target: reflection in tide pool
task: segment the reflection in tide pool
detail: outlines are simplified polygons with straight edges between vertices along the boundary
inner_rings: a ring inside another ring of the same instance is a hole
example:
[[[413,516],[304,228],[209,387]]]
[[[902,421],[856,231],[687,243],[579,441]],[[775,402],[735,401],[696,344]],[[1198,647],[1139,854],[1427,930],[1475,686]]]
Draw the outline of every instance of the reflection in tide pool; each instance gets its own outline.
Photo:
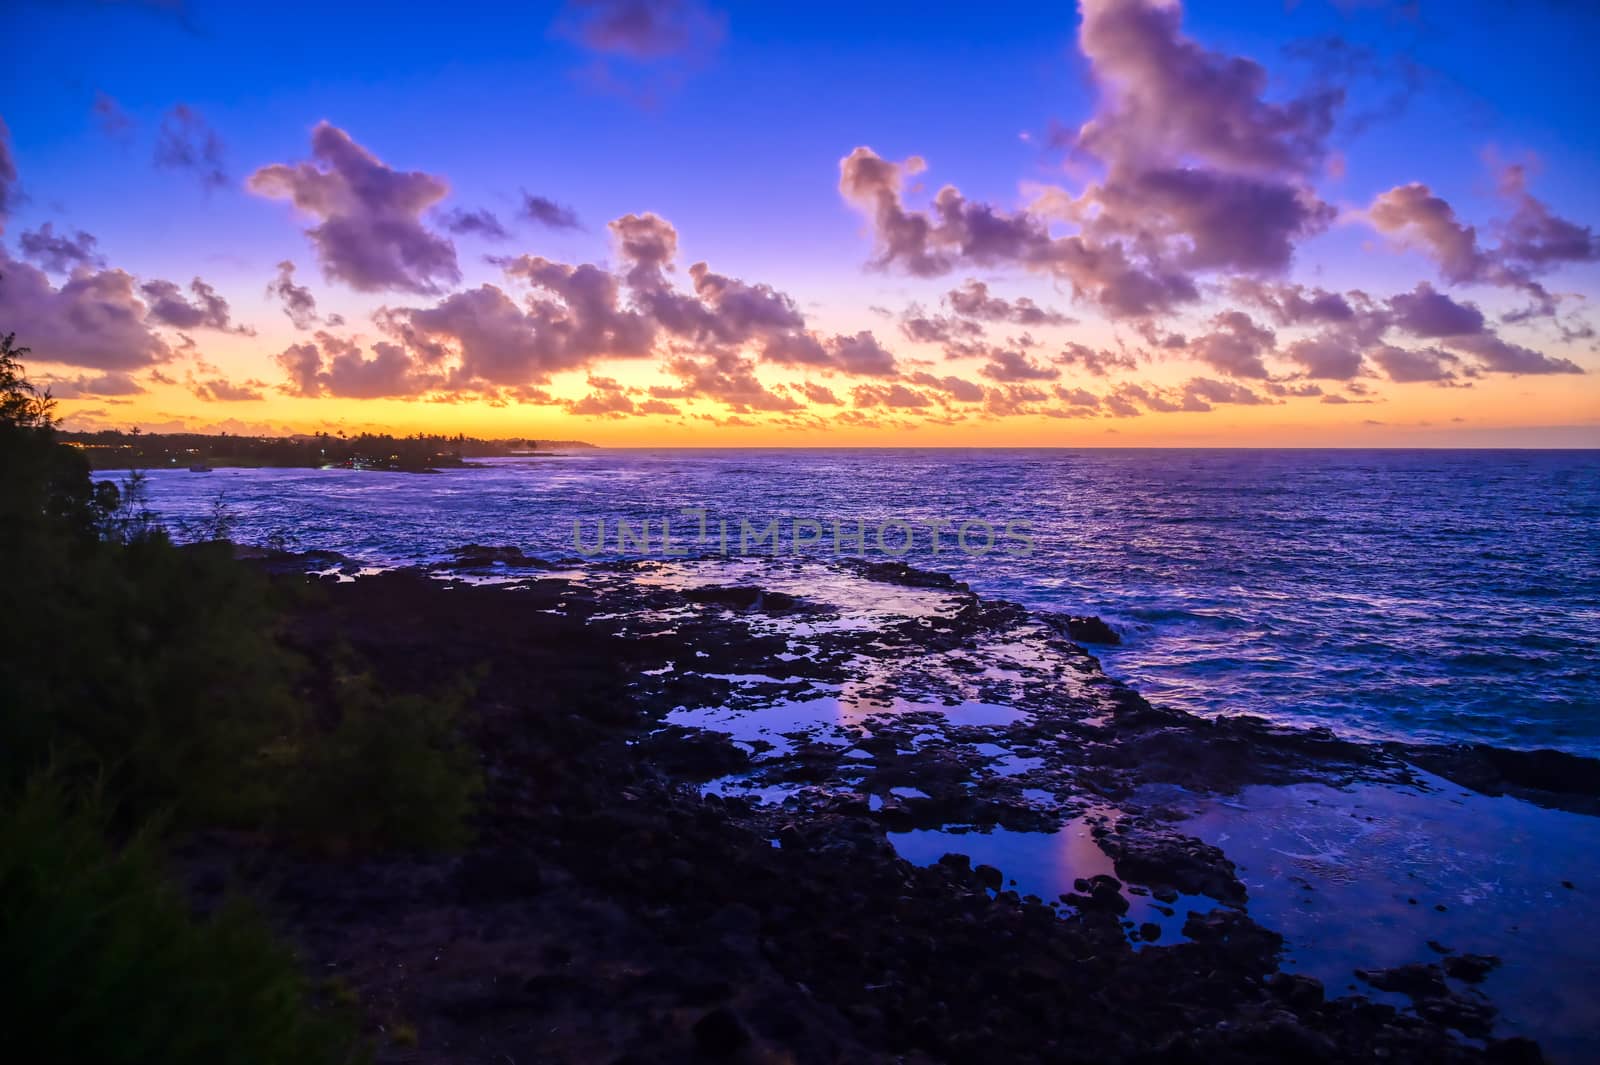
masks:
[[[1000,728],[1027,719],[1028,713],[1013,707],[979,702],[938,703],[900,699],[854,699],[840,695],[776,702],[756,709],[730,704],[696,707],[678,707],[663,717],[666,724],[705,729],[726,734],[737,743],[747,746],[760,742],[767,745],[763,750],[775,756],[792,751],[794,735],[802,735],[809,743],[846,744],[871,733],[872,718],[919,713],[936,713],[945,725]],[[727,678],[778,685],[785,683],[768,677]],[[978,750],[1002,756],[1008,752],[996,745],[978,745]],[[937,733],[939,726],[929,725],[929,735]]]
[[[1373,784],[1340,790],[1319,784],[1247,787],[1234,799],[1209,802],[1179,828],[1224,849],[1250,893],[1249,914],[1286,937],[1285,967],[1323,979],[1330,993],[1369,991],[1352,970],[1440,960],[1433,943],[1460,953],[1496,954],[1503,962],[1480,987],[1502,1012],[1499,1035],[1524,1034],[1538,1038],[1552,1061],[1600,1061],[1600,919],[1593,895],[1600,886],[1600,818],[1543,809],[1516,799],[1478,796],[1424,773],[1429,792]]]
[[[1021,832],[997,827],[987,830],[917,830],[887,835],[899,856],[917,865],[932,865],[947,853],[967,855],[974,866],[985,863],[1002,871],[1007,889],[1051,903],[1076,890],[1075,881],[1101,875],[1115,876],[1114,864],[1095,839],[1092,833],[1094,816],[1067,821],[1058,832]],[[1136,947],[1145,943],[1137,933],[1139,925],[1156,924],[1161,931],[1155,943],[1179,942],[1189,911],[1208,912],[1222,904],[1205,896],[1181,895],[1165,904],[1125,884],[1122,896],[1130,903],[1124,922]]]

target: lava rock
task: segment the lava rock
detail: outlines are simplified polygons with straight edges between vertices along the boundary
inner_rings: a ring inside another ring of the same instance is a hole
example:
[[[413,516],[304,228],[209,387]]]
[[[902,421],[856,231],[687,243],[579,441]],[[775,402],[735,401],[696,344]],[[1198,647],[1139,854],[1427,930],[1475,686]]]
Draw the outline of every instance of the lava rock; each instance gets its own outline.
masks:
[[[515,546],[469,544],[454,551],[456,564],[466,566],[487,565],[498,562],[518,566],[527,566],[537,562]]]
[[[758,586],[709,586],[687,589],[682,593],[685,598],[693,602],[717,605],[739,610],[761,609],[771,612],[785,612],[795,609],[800,603],[795,597],[786,593],[764,590]]]
[[[1465,954],[1445,958],[1442,963],[1443,969],[1448,976],[1470,983],[1479,983],[1492,971],[1500,965],[1500,959],[1492,955]]]
[[[1098,616],[1070,616],[1066,622],[1069,634],[1076,642],[1110,645],[1121,645],[1120,635]]]
[[[1267,980],[1267,987],[1292,1007],[1298,1010],[1314,1008],[1321,1005],[1325,998],[1325,990],[1323,984],[1315,978],[1301,974],[1279,972]]]
[[[1488,1040],[1486,1046],[1486,1055],[1488,1060],[1495,1065],[1544,1065],[1545,1059],[1537,1043],[1533,1040],[1526,1037],[1511,1037],[1509,1038]]]
[[[737,1017],[726,1008],[718,1008],[704,1015],[693,1025],[692,1032],[698,1049],[708,1056],[715,1058],[730,1058],[750,1044],[752,1037]]]
[[[468,903],[513,901],[539,892],[544,885],[539,863],[529,854],[510,848],[471,851],[462,857],[452,876],[452,883],[459,898]]]
[[[1443,998],[1450,994],[1448,987],[1445,983],[1443,971],[1437,964],[1412,963],[1388,969],[1356,969],[1355,974],[1365,982],[1380,990],[1401,993],[1414,999]]]

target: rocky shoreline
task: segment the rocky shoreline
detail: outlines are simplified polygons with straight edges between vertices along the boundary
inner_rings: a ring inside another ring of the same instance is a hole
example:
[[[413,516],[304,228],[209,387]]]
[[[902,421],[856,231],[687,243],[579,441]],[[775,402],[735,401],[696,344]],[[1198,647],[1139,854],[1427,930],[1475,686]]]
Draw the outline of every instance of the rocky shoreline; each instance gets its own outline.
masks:
[[[1593,762],[1554,753],[1362,744],[1248,718],[1202,719],[1151,704],[1101,670],[1087,642],[1115,637],[1092,619],[1038,615],[905,565],[761,560],[551,564],[507,548],[467,548],[452,565],[369,574],[335,556],[258,557],[280,582],[311,585],[286,638],[314,662],[336,643],[356,649],[394,691],[429,690],[457,675],[478,678],[470,721],[489,779],[471,850],[456,856],[308,861],[246,838],[210,834],[188,842],[179,857],[202,904],[239,882],[261,898],[331,994],[359,1001],[377,1037],[379,1061],[1053,1061],[1540,1061],[1534,1041],[1500,1033],[1494,1004],[1477,987],[1498,961],[1439,943],[1433,959],[1362,973],[1357,994],[1281,968],[1282,936],[1249,916],[1249,891],[1225,849],[1187,833],[1172,796],[1229,796],[1254,785],[1373,784],[1428,790],[1439,777],[1484,795],[1509,794],[1576,814],[1600,811],[1600,773]],[[1055,893],[963,852],[961,839],[1066,838],[1077,830],[1082,871]]]

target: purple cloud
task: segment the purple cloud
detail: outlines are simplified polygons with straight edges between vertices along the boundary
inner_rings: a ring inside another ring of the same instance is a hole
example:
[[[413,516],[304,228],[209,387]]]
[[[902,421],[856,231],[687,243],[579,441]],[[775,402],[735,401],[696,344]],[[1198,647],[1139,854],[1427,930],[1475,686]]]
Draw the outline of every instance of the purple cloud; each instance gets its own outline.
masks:
[[[1460,359],[1440,349],[1406,349],[1390,345],[1381,345],[1370,352],[1372,360],[1390,380],[1397,383],[1442,382],[1455,380]],[[1327,402],[1349,402],[1339,397],[1330,397]]]
[[[26,339],[36,360],[106,371],[129,371],[164,361],[172,355],[168,344],[151,329],[133,277],[120,270],[79,270],[57,288],[39,268],[10,258],[0,248],[0,321]]]
[[[1448,338],[1441,342],[1445,347],[1474,356],[1486,371],[1516,375],[1581,374],[1585,372],[1569,359],[1549,356],[1526,347],[1506,341],[1492,334],[1486,333],[1481,335]]]
[[[1083,0],[1079,43],[1101,97],[1097,112],[1073,137],[1076,149],[1113,165],[1139,169],[1152,160],[1192,159],[1227,170],[1275,174],[1314,171],[1321,161],[1343,95],[1337,91],[1324,91],[1278,104],[1265,99],[1267,72],[1251,59],[1210,51],[1182,32],[1182,5],[1164,0]]]
[[[791,398],[774,393],[758,379],[754,360],[723,352],[708,358],[676,356],[665,361],[663,368],[679,380],[678,386],[656,386],[648,390],[653,397],[664,400],[706,398],[722,403],[738,414],[756,411],[781,412],[798,410],[802,405]]]
[[[0,231],[2,231],[10,214],[20,202],[20,193],[18,187],[18,173],[12,151],[9,127],[0,116]]]
[[[996,349],[989,353],[989,361],[977,371],[979,375],[993,381],[1010,383],[1015,382],[1056,380],[1061,374],[1055,367],[1038,365],[1019,351]]]
[[[1420,251],[1436,262],[1441,278],[1450,283],[1483,283],[1521,290],[1534,297],[1536,311],[1519,317],[1554,314],[1554,300],[1534,278],[1564,264],[1600,261],[1600,242],[1591,229],[1560,217],[1527,191],[1527,170],[1519,164],[1505,167],[1499,175],[1499,193],[1512,204],[1512,213],[1496,226],[1499,242],[1491,248],[1481,244],[1476,227],[1463,223],[1449,203],[1433,193],[1427,185],[1415,183],[1394,187],[1378,195],[1364,213],[1369,223],[1394,243]]]
[[[96,397],[115,397],[141,394],[145,392],[144,387],[127,372],[109,372],[96,376],[80,375],[73,379],[60,378],[48,380],[46,384],[52,396],[58,399],[70,399]]]
[[[578,217],[572,209],[545,197],[534,195],[524,192],[521,209],[522,216],[536,223],[552,229],[574,229],[581,228]]]
[[[987,284],[974,278],[968,280],[945,295],[944,300],[955,314],[980,321],[1001,322],[1029,326],[1053,326],[1073,323],[1075,319],[1056,311],[1040,307],[1028,296],[1010,300],[991,295]]]
[[[492,241],[502,241],[510,239],[511,235],[494,214],[486,209],[470,210],[457,208],[440,215],[439,222],[451,233],[457,235],[469,235]]]
[[[235,383],[220,377],[205,379],[195,379],[190,382],[190,392],[198,398],[210,402],[245,402],[262,400],[266,397],[258,384],[253,382],[243,383]]]
[[[1439,292],[1426,282],[1420,282],[1412,292],[1398,294],[1387,300],[1393,314],[1393,325],[1414,336],[1426,338],[1446,337],[1482,333],[1485,328],[1485,318],[1475,305],[1468,303],[1459,303],[1443,293]]]
[[[133,127],[133,120],[115,99],[102,91],[96,93],[92,108],[92,112],[103,133],[110,137],[120,139],[128,136]]]
[[[24,231],[19,238],[19,247],[24,257],[38,264],[47,271],[54,273],[69,273],[78,268],[104,266],[104,260],[96,249],[97,238],[81,230],[73,234],[55,234],[52,223],[46,222],[34,230]]]
[[[148,302],[148,320],[156,324],[181,329],[204,328],[253,335],[255,331],[245,326],[237,326],[232,323],[229,303],[213,287],[197,277],[193,279],[189,287],[192,298],[186,297],[178,285],[170,281],[154,280],[140,285],[140,292]]]
[[[324,320],[318,316],[316,300],[310,289],[294,282],[295,265],[292,261],[286,260],[277,264],[278,273],[266,288],[267,295],[276,297],[281,301],[285,313],[299,330],[310,329]],[[342,321],[328,321],[332,325],[342,324]]]
[[[159,167],[189,171],[208,189],[227,185],[229,180],[225,169],[223,144],[219,136],[193,108],[181,103],[172,108],[163,120],[155,146],[154,161]]]
[[[274,358],[289,376],[288,392],[304,396],[331,396],[364,399],[415,396],[439,384],[437,377],[430,375],[399,344],[388,342],[375,343],[369,358],[354,342],[319,331],[315,341],[294,344]]]
[[[1055,360],[1060,365],[1082,368],[1093,376],[1102,377],[1109,375],[1113,370],[1132,370],[1138,367],[1137,359],[1130,354],[1102,349],[1093,349],[1076,341],[1066,344]]]
[[[569,0],[558,26],[570,37],[594,52],[636,60],[653,60],[705,51],[715,47],[725,35],[725,17],[696,0]]]
[[[343,130],[323,121],[312,130],[312,161],[295,164],[273,164],[257,170],[248,180],[248,188],[258,195],[289,200],[302,211],[320,220],[308,233],[326,276],[362,291],[396,290],[428,294],[461,279],[453,243],[425,227],[422,214],[449,194],[445,180],[419,171],[395,171],[356,142]]]
[[[1249,315],[1235,309],[1217,314],[1212,320],[1213,331],[1190,340],[1185,350],[1188,355],[1232,377],[1264,380],[1271,376],[1262,358],[1272,352],[1277,338],[1272,331],[1256,324]]]

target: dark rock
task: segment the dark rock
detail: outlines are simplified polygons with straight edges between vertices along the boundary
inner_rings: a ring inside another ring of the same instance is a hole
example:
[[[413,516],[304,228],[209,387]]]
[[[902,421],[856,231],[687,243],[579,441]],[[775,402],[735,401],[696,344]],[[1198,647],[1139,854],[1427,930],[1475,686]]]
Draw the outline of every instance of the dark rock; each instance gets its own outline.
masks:
[[[955,591],[968,591],[968,585],[942,573],[917,569],[902,562],[857,562],[858,572],[868,579],[910,587],[934,588]]]
[[[734,993],[734,987],[726,980],[711,977],[710,979],[685,981],[679,986],[677,994],[678,1001],[686,1007],[704,1007],[732,997]]]
[[[1413,1000],[1418,1015],[1446,1028],[1453,1028],[1467,1035],[1477,1038],[1486,1037],[1492,1029],[1497,1010],[1488,1003],[1451,994],[1443,997]]]
[[[528,557],[519,547],[506,545],[489,545],[469,544],[454,551],[456,564],[465,566],[486,565],[498,562],[510,565],[525,566],[536,563],[538,560]]]
[[[761,596],[761,589],[757,587],[741,586],[708,586],[683,590],[682,596],[692,602],[704,603],[725,606],[736,609],[747,609],[755,605]]]
[[[1068,617],[1066,622],[1070,636],[1077,642],[1110,645],[1119,645],[1121,641],[1119,634],[1097,616],[1074,617]]]
[[[1296,1010],[1312,1009],[1322,1004],[1325,997],[1324,986],[1318,979],[1302,974],[1280,972],[1269,978],[1266,986]]]
[[[1120,636],[1105,622],[1097,616],[1080,616],[1055,613],[1045,613],[1038,616],[1058,634],[1076,643],[1087,644],[1117,645],[1121,643]]]
[[[1094,908],[1120,914],[1126,913],[1130,905],[1121,890],[1121,882],[1111,876],[1100,874],[1087,879],[1086,884]]]
[[[1489,1039],[1486,1046],[1486,1059],[1494,1065],[1543,1065],[1545,1058],[1536,1042],[1526,1037],[1513,1037],[1501,1039]]]
[[[1480,745],[1404,746],[1404,756],[1418,766],[1468,788],[1488,795],[1513,794],[1547,806],[1585,813],[1600,813],[1600,760],[1548,749],[1524,751]]]
[[[800,604],[794,596],[785,593],[765,590],[752,586],[706,586],[683,590],[683,597],[693,602],[717,605],[739,610],[762,609],[771,612],[785,612],[793,610]]]
[[[1465,954],[1445,958],[1441,965],[1448,976],[1469,983],[1479,983],[1492,971],[1500,965],[1500,959],[1491,955]]]
[[[1451,994],[1444,980],[1443,970],[1436,964],[1412,963],[1388,969],[1356,969],[1355,974],[1362,980],[1380,990],[1404,994],[1414,999],[1447,997]]]
[[[754,937],[761,929],[761,915],[752,907],[743,903],[731,903],[718,909],[708,921],[708,927],[716,931],[730,935]]]
[[[742,771],[748,768],[750,763],[749,752],[735,744],[728,735],[718,732],[672,725],[662,728],[640,741],[639,749],[661,768],[685,780],[704,781]]]
[[[1112,833],[1100,839],[1101,847],[1113,858],[1118,876],[1125,880],[1162,885],[1161,893],[1151,892],[1160,900],[1173,888],[1190,895],[1203,895],[1228,903],[1243,903],[1247,896],[1244,886],[1237,878],[1234,865],[1220,849],[1196,838],[1177,835],[1145,834],[1135,838]]]
[[[1139,926],[1138,931],[1140,938],[1147,942],[1153,942],[1159,939],[1161,934],[1161,929],[1159,925],[1153,922],[1145,922]]]
[[[973,870],[975,876],[983,886],[997,891],[1003,886],[1004,880],[1000,870],[987,864],[978,864]]]
[[[542,872],[538,862],[525,852],[508,848],[472,851],[462,857],[452,876],[452,883],[460,899],[469,903],[511,901],[537,893],[543,886]]]
[[[693,1026],[692,1031],[697,1047],[706,1055],[715,1058],[730,1058],[750,1044],[751,1038],[745,1027],[733,1013],[725,1008],[718,1008],[704,1015]]]

